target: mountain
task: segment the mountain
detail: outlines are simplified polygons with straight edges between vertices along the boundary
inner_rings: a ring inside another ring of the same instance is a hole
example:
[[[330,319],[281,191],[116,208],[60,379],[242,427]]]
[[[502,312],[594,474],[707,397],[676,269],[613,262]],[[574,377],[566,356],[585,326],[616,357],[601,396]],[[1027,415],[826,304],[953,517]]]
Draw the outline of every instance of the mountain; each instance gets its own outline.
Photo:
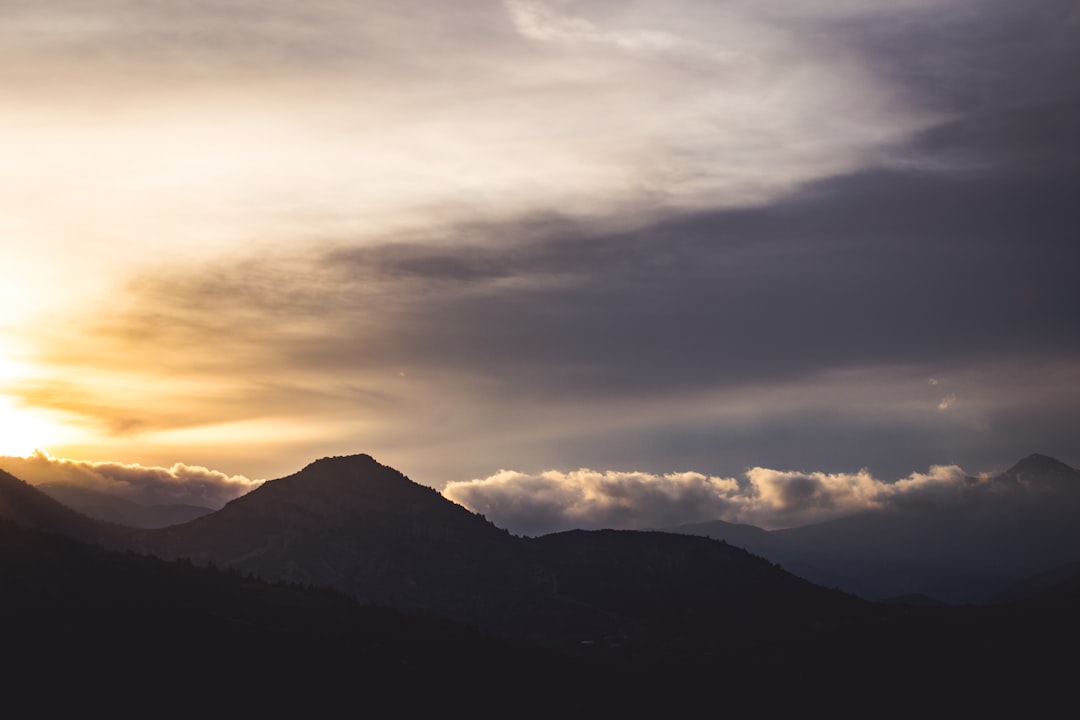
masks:
[[[493,638],[472,627],[365,606],[339,593],[263,582],[243,575],[125,553],[116,553],[0,520],[0,616],[4,617],[4,652],[11,660],[4,669],[6,708],[30,707],[46,715],[86,711],[86,706],[107,707],[111,717],[142,717],[157,709],[167,714],[206,713],[208,708],[234,707],[271,716],[290,714],[334,715],[350,705],[389,706],[407,714],[437,711],[464,689],[482,683],[484,702],[502,708],[530,696],[529,706],[550,715],[573,706],[597,711],[610,705],[613,691],[628,684],[623,677],[599,668],[584,668],[562,657]],[[537,686],[545,687],[543,695],[533,696]]]
[[[6,520],[19,526],[43,530],[86,542],[113,547],[126,543],[126,532],[124,528],[90,518],[70,508],[27,483],[0,469],[0,520]]]
[[[802,632],[729,655],[711,655],[676,647],[663,664],[639,670],[588,663],[494,638],[473,627],[363,605],[340,593],[265,582],[234,572],[106,550],[0,520],[0,617],[4,617],[4,650],[11,661],[4,669],[6,706],[51,714],[82,712],[88,706],[107,707],[112,717],[144,717],[148,711],[185,714],[232,708],[269,716],[338,714],[344,707],[387,709],[410,716],[466,707],[471,717],[635,716],[691,713],[716,702],[728,713],[773,715],[827,711],[831,717],[865,717],[869,708],[903,716],[927,710],[1048,715],[1071,699],[1073,668],[1053,649],[1080,643],[1076,604],[1058,607],[912,608],[830,632]],[[722,543],[665,534],[604,531],[563,533],[537,540],[557,559],[557,592],[618,609],[623,619],[649,618],[654,626],[694,627],[703,608],[693,598],[699,591],[715,608],[704,627],[725,627],[728,633],[753,632],[757,612],[737,590],[743,580],[761,584],[759,599],[772,605],[773,620],[790,623],[788,593],[810,606],[833,595],[754,561],[757,577],[740,579],[742,550],[728,553]],[[699,590],[688,578],[700,570],[700,554],[721,562]],[[633,652],[648,648],[614,646],[626,637],[596,638],[594,650]],[[813,617],[813,607],[805,607],[797,623]]]
[[[1080,472],[1064,463],[1051,457],[1039,454],[1032,454],[1021,460],[1008,470],[996,477],[994,481],[999,484],[1023,487],[1045,491],[1057,491],[1080,495]]]
[[[653,658],[691,650],[730,654],[769,644],[788,643],[833,629],[882,617],[883,613],[854,597],[826,589],[785,572],[765,560],[725,543],[672,533],[610,530],[595,531],[575,530],[529,540],[549,580],[551,595],[601,612],[608,624],[605,630],[577,628],[577,636],[609,653],[620,648]]]
[[[479,716],[681,712],[719,701],[727,712],[775,714],[821,710],[838,717],[864,717],[868,710],[967,712],[1002,711],[1041,715],[1070,697],[1072,667],[1057,652],[1080,642],[1080,594],[1067,593],[1050,604],[1015,603],[989,606],[877,605],[809,583],[746,551],[717,540],[659,532],[578,531],[518,539],[367,456],[323,459],[192,522],[157,530],[126,530],[79,515],[10,475],[0,475],[0,616],[5,617],[5,650],[19,661],[5,671],[9,704],[67,711],[92,703],[128,714],[161,708],[243,707],[252,711],[326,714],[346,706],[432,711],[458,704]],[[63,537],[64,532],[105,535],[110,542],[192,560],[165,561],[131,553],[116,553]],[[524,639],[564,651],[557,656],[505,640]],[[425,612],[419,616],[369,606],[372,602]],[[302,588],[315,581],[348,593]],[[294,583],[269,585],[247,573]],[[1050,586],[1074,582],[1066,570]],[[434,616],[470,620],[466,627]]]
[[[184,524],[141,533],[135,549],[167,558],[187,557],[199,563],[211,562],[272,579],[338,589],[369,603],[417,611],[437,611],[471,619],[483,617],[486,598],[498,599],[503,589],[493,578],[514,565],[516,545],[514,538],[464,508],[442,498],[435,490],[415,483],[397,471],[365,455],[320,459],[291,476],[268,482],[216,512]]]
[[[267,483],[219,511],[169,528],[133,532],[79,515],[5,473],[0,484],[0,517],[16,515],[15,521],[112,547],[227,566],[270,578],[337,588],[369,603],[446,615],[500,629],[520,629],[536,605],[563,604],[562,613],[571,612],[569,598],[535,594],[554,561],[545,555],[547,545],[525,543],[367,455],[320,459],[294,475]],[[968,480],[962,502],[909,504],[803,527],[770,532],[748,526],[716,522],[675,528],[671,532],[711,536],[751,550],[801,577],[873,600],[920,595],[952,603],[985,601],[1012,581],[1080,559],[1080,472],[1047,456],[1031,455],[997,477]],[[577,604],[578,613],[607,613]]]
[[[149,529],[165,527],[186,522],[213,512],[212,508],[185,504],[143,505],[109,493],[97,491],[76,484],[51,482],[36,485],[38,489],[67,506],[92,518],[135,528]]]
[[[781,628],[818,628],[864,619],[871,610],[850,596],[817,588],[740,549],[706,539],[657,533],[573,532],[538,539],[516,538],[471,512],[366,455],[320,459],[293,475],[266,483],[214,513],[185,524],[138,533],[134,549],[166,558],[188,558],[272,579],[335,588],[368,603],[457,619],[509,636],[577,652],[622,653],[611,646],[636,644],[638,657],[680,645],[730,651],[758,630],[766,636]],[[705,622],[727,607],[737,608],[743,619],[734,631],[728,620]],[[581,578],[603,578],[611,592],[601,593]],[[678,594],[655,592],[655,587],[683,588]],[[631,609],[625,605],[630,595],[643,599]]]
[[[794,573],[824,586],[837,587],[875,601],[918,594],[954,603],[987,601],[1007,584],[1019,578],[1080,559],[1080,525],[1075,520],[1080,514],[1080,471],[1045,455],[1031,455],[997,476],[986,479],[969,478],[961,501],[912,503],[883,510],[865,512],[819,524],[768,532],[766,537],[740,531],[748,546]],[[704,525],[674,531],[689,531],[712,537],[730,537],[729,527]]]

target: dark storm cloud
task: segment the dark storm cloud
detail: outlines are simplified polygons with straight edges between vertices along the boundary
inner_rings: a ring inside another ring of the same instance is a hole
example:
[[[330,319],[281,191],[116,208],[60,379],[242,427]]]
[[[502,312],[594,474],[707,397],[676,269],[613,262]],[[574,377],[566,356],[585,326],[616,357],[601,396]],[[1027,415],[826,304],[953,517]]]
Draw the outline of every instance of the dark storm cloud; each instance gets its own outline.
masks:
[[[996,170],[1005,175],[1054,168],[1075,172],[1080,156],[1080,139],[1076,130],[1080,116],[1080,96],[1075,79],[1080,71],[1080,11],[1072,0],[1043,0],[1027,3],[992,0],[988,2],[945,4],[936,13],[908,17],[904,23],[889,17],[862,18],[831,28],[858,46],[877,74],[901,85],[925,107],[938,109],[949,117],[923,133],[915,146],[939,162],[969,164],[984,172]]]
[[[1075,256],[1070,229],[1076,225],[1066,191],[1039,183],[981,182],[977,179],[918,177],[883,173],[838,179],[785,206],[672,221],[633,234],[601,237],[558,237],[523,249],[512,244],[458,249],[412,248],[334,256],[334,262],[377,283],[390,277],[416,293],[409,305],[415,350],[446,363],[487,363],[504,373],[540,373],[569,393],[643,391],[788,378],[836,367],[916,363],[949,367],[992,353],[996,358],[1076,352],[1078,340],[1071,321],[1080,308],[1071,270]],[[1033,222],[1052,229],[1033,238]]]
[[[528,392],[598,395],[661,391],[796,379],[836,368],[915,365],[938,373],[982,359],[1071,358],[1080,350],[1074,319],[1080,312],[1080,296],[1074,280],[1076,219],[1069,190],[1053,178],[1024,178],[1011,182],[996,176],[882,172],[829,180],[782,204],[751,210],[702,214],[620,234],[597,234],[552,220],[552,235],[522,243],[514,224],[463,229],[455,241],[332,248],[304,258],[266,258],[215,269],[161,275],[132,286],[132,307],[105,321],[104,328],[124,342],[161,343],[161,361],[213,367],[252,362],[325,371],[403,363],[504,378]],[[539,221],[531,221],[526,234],[535,238]]]

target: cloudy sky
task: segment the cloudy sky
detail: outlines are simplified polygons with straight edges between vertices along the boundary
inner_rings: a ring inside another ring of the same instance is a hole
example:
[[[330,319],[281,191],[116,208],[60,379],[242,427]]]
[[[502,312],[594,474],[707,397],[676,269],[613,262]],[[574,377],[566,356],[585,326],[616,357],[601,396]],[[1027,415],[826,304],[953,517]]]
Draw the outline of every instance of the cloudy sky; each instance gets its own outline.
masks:
[[[551,471],[579,492],[604,472],[663,477],[742,478],[752,468],[894,481],[939,465],[989,473],[1037,451],[1080,466],[1080,214],[1080,10],[1073,0],[776,0],[320,0],[0,1],[0,234],[4,275],[0,297],[0,455],[26,455],[35,449],[88,463],[195,468],[229,479],[285,476],[318,456],[364,452],[430,486],[481,480],[493,488]]]

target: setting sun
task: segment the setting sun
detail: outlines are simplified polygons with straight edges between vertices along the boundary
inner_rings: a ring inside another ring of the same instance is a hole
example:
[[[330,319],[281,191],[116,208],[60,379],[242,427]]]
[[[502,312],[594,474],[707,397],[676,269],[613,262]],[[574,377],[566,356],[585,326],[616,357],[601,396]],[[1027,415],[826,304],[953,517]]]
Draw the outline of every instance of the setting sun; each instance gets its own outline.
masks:
[[[59,442],[66,433],[62,425],[48,417],[44,411],[23,406],[16,397],[17,385],[33,375],[32,368],[12,358],[14,353],[0,354],[0,455],[11,456],[27,456],[35,451]]]
[[[9,456],[28,456],[38,449],[42,449],[58,441],[63,430],[56,424],[44,418],[17,407],[10,397],[0,395],[0,455]]]

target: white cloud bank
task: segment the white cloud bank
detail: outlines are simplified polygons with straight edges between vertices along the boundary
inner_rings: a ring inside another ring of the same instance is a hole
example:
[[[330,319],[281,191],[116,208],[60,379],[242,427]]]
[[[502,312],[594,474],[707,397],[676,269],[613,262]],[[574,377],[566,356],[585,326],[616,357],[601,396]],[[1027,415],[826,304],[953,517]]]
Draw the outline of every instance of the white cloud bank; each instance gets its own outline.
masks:
[[[74,485],[119,496],[144,505],[167,504],[189,504],[218,509],[227,502],[243,495],[259,486],[264,481],[251,479],[238,475],[230,476],[220,471],[178,463],[168,468],[109,462],[93,462],[57,459],[39,451],[27,457],[0,457],[0,468],[30,484],[59,483]]]
[[[592,529],[605,528],[634,529],[664,527],[716,519],[751,524],[769,529],[798,526],[859,512],[916,503],[949,503],[961,501],[972,490],[986,485],[986,480],[969,477],[958,466],[934,466],[926,473],[914,473],[896,482],[880,481],[865,470],[855,473],[794,472],[755,467],[748,469],[741,479],[710,476],[695,472],[656,474],[641,472],[598,471],[585,469],[569,472],[548,471],[534,474],[503,470],[487,478],[448,483],[442,494],[446,497],[488,517],[495,524],[518,533],[534,535],[574,528]]]

